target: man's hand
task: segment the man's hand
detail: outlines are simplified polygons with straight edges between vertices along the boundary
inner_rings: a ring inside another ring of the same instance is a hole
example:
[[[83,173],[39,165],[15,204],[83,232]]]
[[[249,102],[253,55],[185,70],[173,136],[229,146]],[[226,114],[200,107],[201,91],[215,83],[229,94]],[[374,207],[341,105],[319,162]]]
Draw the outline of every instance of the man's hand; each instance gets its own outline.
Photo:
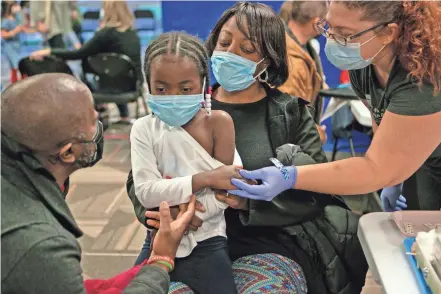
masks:
[[[160,227],[160,211],[147,211],[145,214],[147,218],[146,224],[157,229],[161,228]],[[179,206],[171,207],[170,211],[172,219],[175,220],[181,217],[188,209],[189,204],[180,204]],[[188,226],[187,230],[196,231],[201,227],[203,222],[200,218],[195,215],[192,219]],[[196,201],[195,208],[196,211],[202,212],[202,213],[206,211],[202,204],[198,201]]]
[[[234,195],[227,193],[229,192],[216,190],[215,192],[215,196],[218,201],[225,203],[231,207],[231,208],[241,210],[248,210],[248,198],[244,198]]]
[[[159,210],[160,218],[160,224],[159,229],[153,241],[152,256],[156,255],[161,256],[167,256],[173,259],[175,258],[178,247],[183,237],[188,225],[193,217],[195,212],[196,197],[193,195],[186,211],[175,220],[173,221],[171,216],[169,207],[166,202],[161,202]],[[149,214],[154,212],[146,211],[146,217],[153,217]]]

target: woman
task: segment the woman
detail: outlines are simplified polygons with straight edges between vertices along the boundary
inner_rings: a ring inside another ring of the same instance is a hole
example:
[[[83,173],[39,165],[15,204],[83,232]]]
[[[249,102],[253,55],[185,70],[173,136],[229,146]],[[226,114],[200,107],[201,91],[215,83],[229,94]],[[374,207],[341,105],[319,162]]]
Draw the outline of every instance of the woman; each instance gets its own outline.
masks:
[[[53,55],[68,60],[84,59],[88,57],[101,53],[116,53],[123,54],[129,57],[135,65],[139,82],[143,84],[143,77],[141,65],[140,49],[141,51],[140,40],[136,31],[132,28],[133,20],[133,15],[125,1],[104,0],[103,3],[104,16],[102,20],[100,30],[97,31],[94,36],[79,49],[71,51],[63,49],[43,49],[32,53],[30,58],[40,58],[44,56]],[[127,124],[131,123],[127,104],[117,104],[121,118],[120,123]]]
[[[262,180],[263,184],[254,187],[232,180],[239,190],[230,192],[237,195],[253,199],[270,200],[282,191],[292,188],[303,190],[344,195],[362,194],[388,187],[382,197],[383,202],[389,207],[395,207],[401,193],[401,184],[416,171],[417,194],[420,210],[439,210],[441,206],[441,40],[441,3],[426,1],[332,1],[326,19],[317,25],[322,34],[328,38],[325,51],[330,61],[342,69],[350,70],[350,78],[353,89],[370,109],[375,135],[372,143],[365,156],[325,164],[296,167],[286,167],[291,176],[285,181],[276,167],[270,167],[251,172],[240,172],[245,178]]]
[[[236,147],[246,169],[253,169],[271,165],[269,159],[276,156],[282,160],[283,147],[288,143],[296,146],[296,152],[289,151],[289,158],[298,164],[326,162],[315,124],[307,108],[307,102],[280,92],[276,88],[286,81],[288,74],[285,34],[283,23],[270,7],[258,3],[238,3],[224,13],[205,42],[211,58],[214,75],[219,83],[213,87],[212,108],[227,111],[233,119],[236,133]],[[218,200],[226,202],[230,207],[225,213],[229,251],[235,271],[239,293],[251,293],[245,288],[240,288],[247,276],[236,270],[248,262],[258,263],[271,253],[289,260],[292,264],[299,263],[305,275],[309,293],[355,293],[360,291],[367,268],[356,234],[358,218],[347,210],[341,200],[314,193],[290,190],[270,202],[249,200],[229,195],[218,195]],[[229,179],[225,171],[231,167],[223,167],[213,171],[208,179],[213,182],[204,186],[223,190],[228,189]],[[137,203],[130,177],[128,183],[129,195],[134,203],[138,218],[145,224],[144,210]],[[281,266],[273,270],[285,275],[291,271]],[[199,223],[194,219],[189,229],[197,229]],[[279,292],[274,288],[268,288],[270,293]],[[149,220],[149,225],[155,225],[155,221]],[[347,263],[349,255],[354,259]],[[193,182],[200,176],[194,175]],[[265,270],[264,275],[271,272]]]

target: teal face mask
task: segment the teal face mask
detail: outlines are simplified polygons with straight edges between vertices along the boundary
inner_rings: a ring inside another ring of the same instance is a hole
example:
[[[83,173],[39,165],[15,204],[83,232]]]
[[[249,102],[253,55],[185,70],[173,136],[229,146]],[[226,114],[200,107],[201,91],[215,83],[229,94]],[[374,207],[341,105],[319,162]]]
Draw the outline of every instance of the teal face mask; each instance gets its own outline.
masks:
[[[153,113],[156,116],[165,123],[170,126],[176,127],[184,125],[190,121],[202,107],[202,102],[204,101],[205,79],[203,85],[202,94],[186,95],[153,95],[148,92],[147,95],[147,102]]]
[[[258,64],[262,62],[264,58],[257,63],[232,53],[220,51],[214,51],[211,58],[212,67],[213,73],[217,81],[226,91],[230,92],[243,90],[248,88],[255,82],[255,78],[265,71],[265,69],[254,78],[254,74]]]

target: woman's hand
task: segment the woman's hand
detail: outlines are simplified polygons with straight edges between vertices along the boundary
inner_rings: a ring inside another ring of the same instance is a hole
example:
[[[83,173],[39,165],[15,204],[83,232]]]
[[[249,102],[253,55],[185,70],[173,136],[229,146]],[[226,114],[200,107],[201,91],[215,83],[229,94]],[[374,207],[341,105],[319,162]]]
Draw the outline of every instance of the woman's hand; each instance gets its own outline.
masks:
[[[146,215],[147,219],[146,224],[157,229],[161,228],[160,227],[160,211],[146,211],[145,215]],[[170,213],[173,220],[180,218],[188,209],[189,203],[185,204],[181,204],[178,206],[170,207]],[[200,218],[194,215],[188,226],[187,230],[196,231],[202,226],[203,222]],[[202,213],[206,211],[203,205],[198,201],[196,201],[195,208],[196,211],[202,212]]]
[[[240,170],[240,174],[243,178],[251,180],[259,180],[263,183],[259,185],[251,185],[244,182],[239,179],[232,179],[231,182],[237,189],[228,191],[231,194],[251,199],[258,200],[270,201],[285,190],[292,189],[296,183],[297,177],[297,168],[294,166],[286,166],[281,169],[272,165],[271,167],[267,167],[253,171]]]
[[[174,259],[179,245],[183,237],[188,225],[194,216],[195,211],[196,197],[193,195],[186,211],[175,220],[172,220],[169,207],[166,202],[161,202],[159,210],[160,218],[160,225],[153,242],[152,256],[166,256]],[[151,217],[148,213],[155,213],[147,211],[146,216]]]
[[[221,191],[217,190],[215,192],[215,196],[217,200],[226,204],[230,206],[231,208],[239,210],[248,210],[248,199],[233,195],[225,191]]]
[[[30,57],[31,60],[41,60],[44,58],[42,57],[49,56],[51,53],[51,49],[49,48],[45,49],[43,49],[36,51],[32,52],[29,57]]]

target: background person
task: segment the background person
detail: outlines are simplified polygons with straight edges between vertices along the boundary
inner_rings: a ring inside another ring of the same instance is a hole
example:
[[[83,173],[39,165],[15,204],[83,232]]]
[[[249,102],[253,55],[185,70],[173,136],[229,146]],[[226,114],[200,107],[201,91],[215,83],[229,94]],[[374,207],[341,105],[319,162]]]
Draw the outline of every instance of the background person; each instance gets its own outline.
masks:
[[[60,1],[47,0],[43,1],[30,1],[30,15],[31,27],[35,28],[38,32],[42,34],[48,42],[50,48],[65,48],[66,46],[64,39],[65,34],[72,32],[72,26],[71,19],[72,11],[77,10],[76,1]]]
[[[133,15],[128,6],[126,1],[103,0],[103,5],[104,17],[102,20],[100,29],[95,33],[93,37],[80,48],[76,50],[54,49],[44,49],[36,51],[31,54],[31,58],[40,58],[44,56],[53,55],[63,59],[70,60],[82,59],[102,53],[117,53],[126,55],[131,59],[135,66],[139,82],[142,86],[144,82],[141,66],[141,58],[140,53],[141,49],[140,40],[136,32],[133,28]],[[125,103],[123,104],[117,104],[120,115],[120,119],[119,123],[128,124],[132,123],[129,113],[128,105]]]
[[[297,167],[287,167],[291,177],[285,181],[277,168],[271,167],[249,172],[244,171],[240,174],[249,179],[261,179],[263,184],[258,186],[250,186],[242,182],[232,180],[239,190],[232,193],[253,199],[270,200],[282,191],[293,188],[303,190],[346,195],[364,194],[386,187],[396,186],[395,193],[388,193],[384,195],[390,207],[394,207],[401,194],[400,184],[416,172],[417,194],[409,197],[417,197],[420,210],[439,210],[441,205],[441,38],[435,37],[441,35],[441,3],[428,1],[331,1],[330,8],[325,20],[319,23],[320,30],[328,38],[325,50],[329,60],[339,68],[349,70],[352,88],[371,111],[373,126],[375,134],[372,143],[364,157],[351,158],[330,163]]]
[[[1,30],[1,51],[4,55],[9,63],[10,69],[10,82],[15,83],[18,79],[18,65],[20,58],[20,49],[21,45],[20,38],[20,33],[24,31],[22,15],[20,13],[21,8],[19,4],[15,1],[2,1]]]
[[[318,53],[313,46],[312,42],[320,33],[316,25],[326,14],[328,6],[326,1],[286,1],[282,6],[279,14],[285,24],[288,62],[289,66],[289,75],[287,81],[278,89],[281,91],[297,97],[301,97],[310,102],[310,109],[318,130],[322,143],[326,143],[326,127],[319,125],[323,106],[323,100],[318,97],[319,91],[327,86],[324,80],[324,76],[321,61]]]

